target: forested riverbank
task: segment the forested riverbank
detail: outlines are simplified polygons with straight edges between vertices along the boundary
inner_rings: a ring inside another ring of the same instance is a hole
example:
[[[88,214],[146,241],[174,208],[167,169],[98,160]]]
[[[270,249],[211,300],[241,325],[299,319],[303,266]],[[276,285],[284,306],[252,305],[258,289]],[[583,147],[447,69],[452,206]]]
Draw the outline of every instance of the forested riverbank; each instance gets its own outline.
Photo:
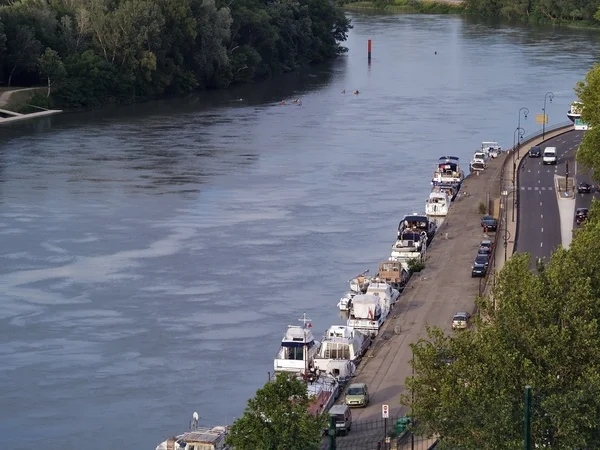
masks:
[[[576,0],[566,0],[562,2],[554,2],[546,0],[474,0],[452,1],[448,0],[434,1],[406,0],[381,0],[369,1],[339,0],[344,7],[351,10],[372,9],[391,12],[431,14],[468,14],[484,18],[492,18],[524,22],[535,24],[557,24],[575,26],[600,27],[600,0],[591,0],[587,2]]]
[[[300,0],[296,2],[255,0],[102,0],[90,2],[82,0],[0,0],[0,66],[2,86],[47,85],[50,98],[38,94],[34,100],[38,104],[51,102],[68,107],[88,107],[184,93],[198,89],[223,88],[235,83],[243,83],[291,71],[303,65],[325,61],[346,50],[341,44],[345,39],[351,24],[341,10],[328,0]]]

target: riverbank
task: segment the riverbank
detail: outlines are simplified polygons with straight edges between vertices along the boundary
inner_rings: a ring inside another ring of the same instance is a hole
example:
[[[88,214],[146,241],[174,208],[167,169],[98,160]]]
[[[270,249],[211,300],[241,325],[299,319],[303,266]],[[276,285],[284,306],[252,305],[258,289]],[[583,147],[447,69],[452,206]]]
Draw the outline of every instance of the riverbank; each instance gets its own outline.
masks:
[[[404,0],[395,0],[391,2],[363,1],[354,2],[343,5],[344,9],[350,11],[378,11],[391,13],[422,14],[462,14],[466,12],[466,4],[461,0],[446,0],[426,1]]]
[[[36,91],[42,89],[38,87],[32,87],[30,88],[20,88],[5,90],[0,94],[0,125],[4,125],[20,121],[49,116],[57,114],[62,112],[62,110],[47,109],[30,105],[27,102]],[[26,94],[24,96],[19,94]]]

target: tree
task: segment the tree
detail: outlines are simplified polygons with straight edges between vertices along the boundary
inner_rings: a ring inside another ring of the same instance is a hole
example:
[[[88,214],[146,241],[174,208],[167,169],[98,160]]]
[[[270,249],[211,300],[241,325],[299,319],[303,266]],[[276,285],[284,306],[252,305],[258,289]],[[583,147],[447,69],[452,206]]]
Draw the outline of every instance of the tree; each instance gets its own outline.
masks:
[[[19,71],[33,69],[35,66],[39,56],[41,48],[41,44],[35,37],[34,30],[27,26],[21,26],[16,31],[14,36],[7,36],[7,60],[10,68],[7,85],[11,86],[12,79],[15,73],[18,73]]]
[[[593,170],[592,176],[596,181],[600,181],[600,65],[596,64],[587,72],[584,82],[579,82],[576,87],[575,90],[580,100],[584,106],[581,119],[591,127],[584,134],[581,145],[577,153],[577,160],[588,168]]]
[[[525,385],[533,386],[532,434],[536,447],[549,449],[600,448],[600,323],[600,276],[600,214],[598,201],[593,203],[588,224],[575,237],[569,250],[559,249],[553,254],[548,263],[535,272],[530,271],[530,258],[528,254],[515,255],[507,263],[499,275],[492,293],[494,301],[487,297],[478,301],[481,314],[487,321],[475,320],[475,327],[462,332],[447,334],[437,328],[428,329],[427,338],[413,345],[414,376],[407,379],[408,394],[402,397],[402,403],[412,407],[422,433],[439,435],[444,447],[466,449],[512,449],[522,447],[523,390]]]
[[[237,450],[319,450],[323,431],[327,424],[324,417],[314,417],[308,411],[309,399],[306,384],[291,374],[280,373],[273,382],[269,382],[262,388],[257,391],[255,397],[250,399],[242,417],[236,420],[232,427],[227,441]]]
[[[60,57],[56,51],[50,48],[46,48],[46,49],[39,59],[39,69],[41,75],[47,78],[47,95],[49,98],[51,91],[51,85],[56,82],[58,82],[65,77],[66,71],[63,63]]]

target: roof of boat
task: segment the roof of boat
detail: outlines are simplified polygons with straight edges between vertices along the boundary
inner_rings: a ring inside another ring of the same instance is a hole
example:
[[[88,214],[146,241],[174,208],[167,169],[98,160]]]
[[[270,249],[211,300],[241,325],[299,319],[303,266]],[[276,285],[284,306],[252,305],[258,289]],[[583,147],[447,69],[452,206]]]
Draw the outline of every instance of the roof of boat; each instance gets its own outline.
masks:
[[[300,326],[289,325],[285,335],[282,341],[286,341],[305,342],[303,341],[309,342],[315,338],[309,330],[304,328]]]
[[[199,428],[195,430],[188,432],[184,433],[181,437],[185,442],[194,442],[214,444],[222,440],[227,431],[227,428],[223,426],[208,428]]]
[[[402,221],[413,222],[418,221],[429,222],[429,218],[424,214],[414,213],[411,215],[406,215],[402,220]]]
[[[453,156],[441,156],[438,161],[448,160],[452,160],[459,161],[459,157]]]
[[[374,302],[378,304],[380,300],[378,296],[373,295],[369,294],[357,294],[353,299],[353,303],[354,305],[359,304],[365,304],[372,303]]]

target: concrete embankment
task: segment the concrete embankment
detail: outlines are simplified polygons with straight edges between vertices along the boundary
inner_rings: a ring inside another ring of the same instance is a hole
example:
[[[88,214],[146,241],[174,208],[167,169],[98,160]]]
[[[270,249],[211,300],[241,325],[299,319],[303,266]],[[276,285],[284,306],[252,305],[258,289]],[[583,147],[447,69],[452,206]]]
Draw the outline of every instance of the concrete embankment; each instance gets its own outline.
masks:
[[[354,420],[376,419],[381,417],[382,404],[389,405],[390,417],[404,415],[407,411],[399,403],[401,394],[406,391],[404,382],[411,373],[410,360],[412,356],[410,344],[426,337],[425,325],[438,326],[449,331],[453,315],[460,311],[474,312],[474,299],[485,291],[486,279],[471,278],[471,267],[481,240],[488,238],[495,241],[496,255],[501,255],[502,265],[504,261],[504,250],[501,232],[485,234],[481,224],[480,204],[484,204],[493,215],[499,217],[501,193],[507,179],[512,179],[512,153],[506,152],[498,158],[491,160],[486,170],[467,176],[457,197],[429,249],[425,269],[420,273],[414,274],[391,313],[360,367],[354,382],[364,382],[369,386],[371,397],[369,407],[353,412]],[[541,141],[541,136],[521,143],[521,152],[514,157],[523,155],[530,146]],[[567,128],[546,133],[546,138],[565,132]],[[353,439],[351,433],[346,439]]]

